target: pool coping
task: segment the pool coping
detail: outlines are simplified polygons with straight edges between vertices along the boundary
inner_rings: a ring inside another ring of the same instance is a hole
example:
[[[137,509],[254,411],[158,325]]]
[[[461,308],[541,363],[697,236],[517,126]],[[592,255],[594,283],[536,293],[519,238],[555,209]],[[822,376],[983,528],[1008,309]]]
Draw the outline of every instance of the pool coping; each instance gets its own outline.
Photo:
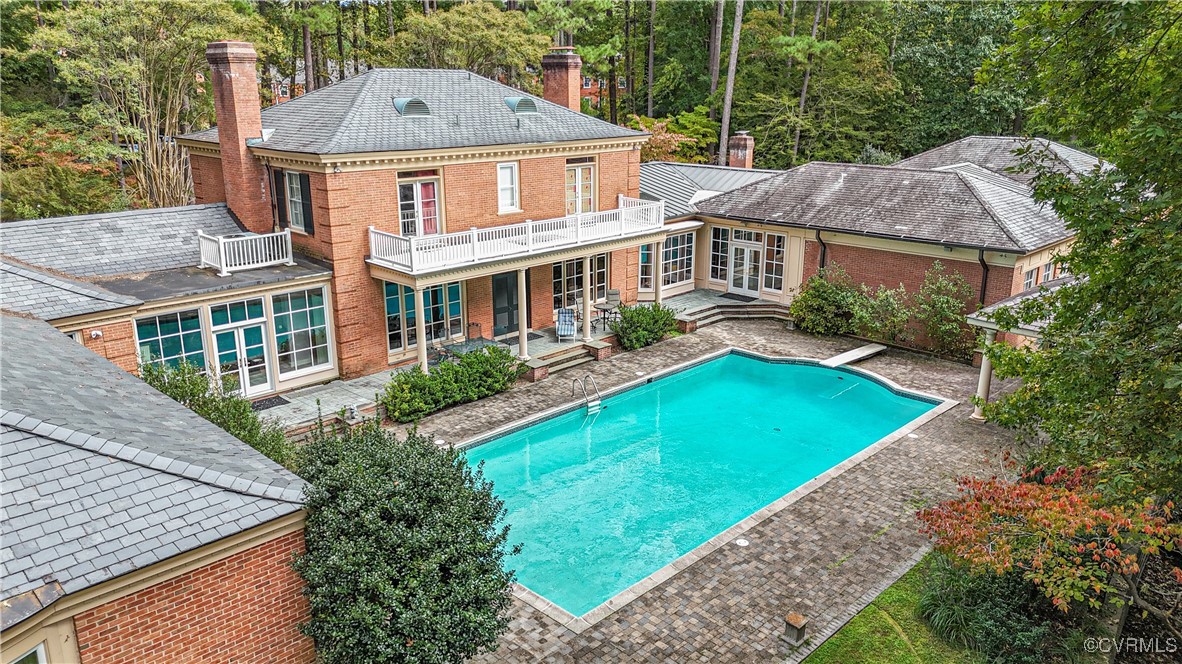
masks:
[[[589,612],[576,616],[519,583],[514,583],[512,590],[514,596],[576,634],[580,634],[755,526],[793,504],[813,491],[939,416],[958,405],[959,401],[903,387],[887,378],[867,370],[848,366],[822,367],[820,359],[784,356],[771,356],[737,347],[729,347],[627,382],[603,392],[601,398],[605,400],[618,394],[732,354],[736,354],[775,364],[793,364],[810,365],[853,374],[870,380],[898,395],[913,398],[933,404],[933,408],[788,493],[746,517],[613,596]],[[543,421],[584,407],[584,402],[576,399],[569,403],[554,407],[455,444],[456,450],[473,448]]]

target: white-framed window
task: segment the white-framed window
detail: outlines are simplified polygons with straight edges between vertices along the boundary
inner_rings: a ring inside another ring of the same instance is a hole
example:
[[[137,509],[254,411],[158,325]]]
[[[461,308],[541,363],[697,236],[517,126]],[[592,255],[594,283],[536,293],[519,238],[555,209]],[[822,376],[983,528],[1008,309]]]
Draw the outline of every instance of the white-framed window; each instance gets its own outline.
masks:
[[[399,210],[401,234],[405,236],[420,236],[437,234],[441,232],[439,209],[439,181],[437,177],[428,177],[424,179],[403,182],[404,175],[400,173],[398,187]],[[419,173],[412,173],[414,177]],[[434,171],[428,172],[433,175]]]
[[[303,232],[307,232],[304,215],[304,204],[307,193],[302,190],[300,172],[286,171],[285,177],[287,192],[287,208],[288,222],[291,228]]]
[[[764,285],[765,289],[779,292],[783,289],[787,237],[781,234],[767,233],[765,247]]]
[[[760,232],[743,229],[733,229],[731,237],[732,241],[737,242],[742,242],[763,243],[763,234]]]
[[[328,343],[328,329],[326,317],[326,307],[323,286],[310,289],[275,295],[271,297],[274,319],[274,334],[279,375],[284,375],[331,365]]]
[[[497,164],[498,202],[498,212],[520,212],[518,166],[515,162]]]
[[[624,90],[627,86],[627,79],[623,76],[619,76],[617,82],[617,87]]]
[[[199,310],[193,309],[136,319],[136,336],[140,362],[144,364],[165,364],[175,367],[184,362],[188,362],[204,369],[206,365],[203,336]]]
[[[687,282],[693,281],[693,262],[694,232],[666,236],[662,259],[662,286],[670,286]]]
[[[211,325],[215,328],[253,321],[260,321],[265,320],[265,315],[262,298],[251,298],[249,299],[214,305],[210,307],[210,313]]]
[[[728,269],[730,229],[726,227],[712,226],[711,231],[710,254],[710,264],[709,279],[719,281],[726,281]]]
[[[639,275],[639,290],[644,291],[654,291],[653,270],[653,256],[655,249],[655,245],[649,244],[640,246]]]
[[[1065,263],[1059,262],[1056,266],[1056,274],[1061,277],[1067,276],[1070,274]]]
[[[1042,281],[1044,283],[1053,279],[1054,271],[1054,262],[1049,262],[1043,266]]]
[[[287,84],[282,84],[280,87],[280,97],[286,98],[290,97],[290,86]]]
[[[583,296],[583,261],[581,258],[552,264],[553,284],[553,306],[555,310],[576,306],[576,299]],[[591,260],[593,298],[597,302],[605,300],[608,288],[607,277],[608,254],[604,253],[593,256]]]
[[[594,196],[594,158],[593,157],[567,159],[565,186],[566,214],[571,215],[595,211]]]
[[[592,78],[588,76],[582,76],[582,87],[585,89],[590,89],[592,86]]]
[[[45,651],[45,644],[41,643],[31,650],[11,662],[11,664],[46,664],[48,661]]]
[[[442,341],[462,334],[462,294],[460,282],[451,282],[426,288],[423,294],[425,315],[424,320],[427,342]],[[413,287],[384,282],[384,290],[387,325],[388,347],[389,351],[401,351],[417,346],[415,295]]]
[[[1038,269],[1036,268],[1024,272],[1023,290],[1030,290],[1037,282]]]

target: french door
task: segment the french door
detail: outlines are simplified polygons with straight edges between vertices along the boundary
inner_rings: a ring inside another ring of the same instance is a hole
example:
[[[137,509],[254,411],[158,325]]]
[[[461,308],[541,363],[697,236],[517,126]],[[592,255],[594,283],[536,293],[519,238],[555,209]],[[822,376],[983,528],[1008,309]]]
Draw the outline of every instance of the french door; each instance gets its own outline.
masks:
[[[219,375],[225,390],[248,397],[270,390],[272,386],[267,358],[266,331],[266,324],[253,324],[214,332]]]
[[[438,194],[438,180],[423,180],[422,181],[402,182],[398,184],[399,209],[401,232],[402,236],[414,236],[431,235],[440,233]]]
[[[753,297],[759,297],[760,283],[761,249],[759,247],[733,243],[731,247],[730,266],[730,274],[728,286],[728,292]]]
[[[566,214],[570,215],[594,212],[594,166],[590,164],[576,166],[566,166]]]
[[[494,337],[517,332],[519,328],[518,272],[514,271],[495,275],[492,278],[493,324],[493,333]],[[528,318],[529,279],[527,270],[527,310],[526,315]]]

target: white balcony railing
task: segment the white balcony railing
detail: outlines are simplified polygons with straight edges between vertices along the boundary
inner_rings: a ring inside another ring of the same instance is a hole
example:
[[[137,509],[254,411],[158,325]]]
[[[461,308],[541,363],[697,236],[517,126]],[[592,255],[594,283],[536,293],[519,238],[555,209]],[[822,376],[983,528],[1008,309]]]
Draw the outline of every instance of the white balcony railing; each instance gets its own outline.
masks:
[[[664,222],[663,202],[621,197],[617,209],[481,229],[428,236],[405,237],[369,228],[370,259],[407,273],[418,274],[456,266],[498,260],[607,240],[646,234],[661,228]]]
[[[290,230],[286,229],[281,232],[268,234],[255,234],[247,233],[223,236],[212,236],[198,230],[201,267],[212,267],[217,269],[220,276],[227,276],[234,272],[282,264],[295,265],[293,257]]]

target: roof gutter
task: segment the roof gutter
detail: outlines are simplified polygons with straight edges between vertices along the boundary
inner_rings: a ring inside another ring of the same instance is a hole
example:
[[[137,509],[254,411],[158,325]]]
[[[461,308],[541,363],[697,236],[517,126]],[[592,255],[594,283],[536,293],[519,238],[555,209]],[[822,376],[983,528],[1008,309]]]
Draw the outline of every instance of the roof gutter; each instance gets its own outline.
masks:
[[[815,229],[815,237],[820,246],[820,250],[819,269],[825,269],[827,262],[827,246],[822,238],[820,229]]]
[[[982,275],[979,294],[979,306],[982,307],[985,305],[986,290],[989,272],[989,267],[985,259],[985,249],[979,249],[978,254],[978,261],[982,269]]]

